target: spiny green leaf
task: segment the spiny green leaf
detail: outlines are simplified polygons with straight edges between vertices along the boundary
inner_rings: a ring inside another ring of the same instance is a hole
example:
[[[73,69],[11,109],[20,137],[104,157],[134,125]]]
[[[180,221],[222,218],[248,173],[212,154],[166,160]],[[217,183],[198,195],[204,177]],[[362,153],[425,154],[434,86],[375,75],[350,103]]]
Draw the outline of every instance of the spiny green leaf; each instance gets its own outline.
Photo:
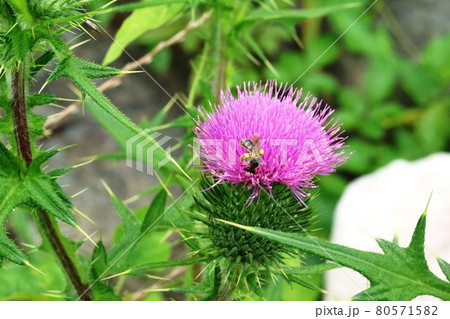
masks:
[[[423,252],[423,242],[425,230],[425,222],[426,216],[424,212],[418,222],[410,244],[406,249],[386,241],[378,239],[378,243],[383,250],[384,254],[362,251],[328,242],[317,238],[302,236],[265,229],[234,224],[233,225],[280,243],[291,246],[335,262],[342,266],[351,268],[359,272],[367,278],[371,284],[370,288],[357,294],[353,299],[358,300],[410,300],[420,295],[432,295],[445,300],[450,300],[450,284],[443,281],[434,275],[427,267]]]
[[[28,1],[24,0],[7,0],[17,11],[22,19],[28,23],[31,24],[33,21],[33,16],[32,16],[28,5]]]
[[[49,82],[54,80],[60,77],[70,77],[71,72],[73,69],[77,69],[79,73],[89,79],[111,77],[119,74],[121,71],[112,67],[104,66],[94,63],[85,61],[71,55],[61,61],[52,73],[48,80]]]
[[[108,266],[107,253],[102,241],[103,240],[97,241],[97,245],[94,249],[91,260],[91,282],[98,279],[102,274]],[[99,281],[90,289],[92,289],[94,300],[102,301],[121,300],[114,293],[113,289],[111,287],[100,281]]]
[[[26,190],[29,197],[29,204],[35,207],[39,207],[70,225],[76,225],[77,223],[68,207],[68,200],[66,197],[62,197],[63,192],[59,185],[52,179],[44,174],[39,175],[41,176],[35,176],[27,178],[22,182],[22,187]]]
[[[114,236],[114,246],[108,252],[107,256],[108,263],[114,263],[111,268],[110,271],[114,273],[119,273],[129,268],[129,257],[135,248],[140,235],[141,223],[135,215],[112,191],[108,189],[109,190],[111,199],[113,204],[121,218],[122,222],[116,230]]]
[[[56,169],[47,173],[48,176],[55,179],[60,177],[68,172],[74,168],[72,167],[68,167],[66,168]]]
[[[135,242],[141,233],[140,232],[141,224],[135,215],[129,209],[125,204],[112,193],[111,194],[111,199],[122,220],[120,232],[116,230],[115,239],[114,245],[108,253],[108,262],[112,262],[119,258],[118,262],[111,269],[112,272],[120,272],[129,267],[127,257],[135,246]],[[128,255],[121,255],[125,253]]]
[[[13,174],[18,172],[19,164],[18,165],[17,159],[6,147],[3,143],[0,143],[0,177],[4,176],[5,177],[13,175]]]
[[[3,226],[7,217],[16,207],[24,205],[43,209],[54,216],[71,225],[76,225],[76,222],[70,210],[71,204],[69,198],[65,195],[60,187],[53,178],[47,175],[40,169],[40,165],[57,152],[45,152],[33,161],[23,177],[20,174],[20,161],[0,142],[0,245],[0,258],[7,258],[14,262],[21,263],[26,259],[17,247],[8,239],[4,233]]]
[[[165,268],[190,265],[194,264],[208,261],[208,257],[193,257],[189,258],[180,260],[174,260],[148,263],[130,268],[129,272],[142,272],[150,270]]]
[[[98,277],[107,267],[107,253],[102,241],[103,240],[97,241],[97,245],[94,249],[91,260],[92,260],[92,266],[93,276],[97,276]]]
[[[136,238],[140,233],[140,227],[141,223],[140,222],[135,215],[118,197],[113,194],[112,193],[111,198],[113,204],[120,216],[124,227],[125,236],[130,237]]]
[[[280,274],[290,274],[304,276],[320,273],[333,269],[341,267],[340,266],[340,265],[336,263],[332,262],[327,262],[329,263],[325,263],[314,265],[308,265],[292,268],[287,268],[289,267],[284,268],[279,271]]]
[[[93,300],[98,301],[118,301],[122,300],[114,293],[114,291],[111,286],[108,285],[102,282],[98,282],[92,287],[91,287],[93,295]]]
[[[32,46],[31,41],[31,37],[29,31],[23,30],[22,31],[18,25],[12,29],[9,38],[11,42],[14,53],[14,58],[18,61],[25,61],[31,47]]]
[[[161,189],[156,195],[148,209],[141,227],[141,232],[145,232],[148,228],[152,226],[153,224],[164,212],[165,207],[167,198],[167,192],[163,189]]]
[[[450,264],[445,261],[442,259],[438,257],[437,260],[441,269],[446,277],[449,282],[450,280]]]
[[[7,259],[13,262],[18,264],[23,265],[27,258],[17,246],[8,238],[6,236],[3,230],[4,229],[0,230],[0,264],[3,259]]]
[[[39,174],[39,173],[41,170],[41,165],[43,164],[49,159],[58,153],[57,149],[52,151],[48,151],[44,152],[33,160],[28,169],[29,174]]]
[[[27,95],[26,100],[28,109],[38,105],[43,105],[52,103],[56,101],[57,97],[51,94],[46,94],[40,93],[42,94],[31,94]]]

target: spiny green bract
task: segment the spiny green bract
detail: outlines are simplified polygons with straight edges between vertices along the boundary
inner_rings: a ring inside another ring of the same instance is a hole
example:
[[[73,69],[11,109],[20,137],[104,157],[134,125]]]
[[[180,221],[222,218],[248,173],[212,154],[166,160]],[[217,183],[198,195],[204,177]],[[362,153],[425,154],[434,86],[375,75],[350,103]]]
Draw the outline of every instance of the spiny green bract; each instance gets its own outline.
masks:
[[[215,260],[224,261],[222,267],[227,269],[228,274],[238,269],[241,276],[246,274],[248,270],[258,276],[258,269],[262,268],[268,270],[274,267],[280,267],[284,264],[283,260],[288,254],[293,256],[296,250],[284,245],[253,234],[220,221],[223,220],[248,226],[255,226],[290,233],[303,233],[310,224],[311,211],[307,207],[302,207],[285,185],[275,184],[272,190],[273,199],[267,191],[261,191],[260,196],[254,199],[251,203],[247,202],[252,192],[243,185],[220,184],[209,189],[196,196],[195,200],[204,213],[193,216],[208,226],[207,230],[199,235],[207,239],[210,245],[205,249]],[[203,179],[201,188],[206,189],[211,186],[211,180]]]

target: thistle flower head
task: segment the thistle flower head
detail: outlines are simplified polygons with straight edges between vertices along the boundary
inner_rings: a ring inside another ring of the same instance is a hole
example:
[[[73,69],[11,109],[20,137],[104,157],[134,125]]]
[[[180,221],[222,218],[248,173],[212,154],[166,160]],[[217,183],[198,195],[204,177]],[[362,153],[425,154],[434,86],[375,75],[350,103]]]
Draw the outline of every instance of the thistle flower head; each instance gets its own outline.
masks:
[[[195,141],[200,148],[199,155],[202,161],[202,170],[210,177],[214,177],[216,184],[229,183],[235,184],[243,183],[252,190],[251,200],[257,196],[263,187],[271,193],[273,184],[277,183],[287,185],[299,201],[303,201],[309,195],[305,190],[316,187],[312,180],[315,175],[327,175],[345,162],[347,158],[343,151],[345,138],[342,134],[339,123],[330,117],[334,110],[309,94],[301,101],[302,91],[269,80],[265,85],[253,83],[244,84],[243,88],[237,86],[237,98],[233,97],[230,91],[222,92],[220,105],[213,106],[214,114],[207,113],[204,108],[199,109],[202,117],[198,119],[195,131],[197,137]],[[257,162],[251,162],[256,158]]]

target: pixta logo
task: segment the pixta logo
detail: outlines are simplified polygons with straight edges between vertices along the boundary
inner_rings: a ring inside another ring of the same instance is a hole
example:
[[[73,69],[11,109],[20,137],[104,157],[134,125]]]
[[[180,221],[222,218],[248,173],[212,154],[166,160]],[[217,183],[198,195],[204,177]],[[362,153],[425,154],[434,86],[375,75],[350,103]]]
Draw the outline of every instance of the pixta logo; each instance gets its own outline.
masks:
[[[146,168],[145,173],[149,175],[153,175],[155,163],[155,152],[159,149],[163,149],[163,145],[172,139],[170,136],[163,136],[157,141],[155,140],[163,134],[156,132],[151,133],[151,129],[145,129],[131,138],[126,143],[126,167],[133,167],[133,162],[136,161],[136,170],[144,172],[144,161],[146,164]],[[164,149],[166,156],[162,159],[158,160],[156,167],[159,169],[168,163],[170,160],[171,147],[169,146]]]

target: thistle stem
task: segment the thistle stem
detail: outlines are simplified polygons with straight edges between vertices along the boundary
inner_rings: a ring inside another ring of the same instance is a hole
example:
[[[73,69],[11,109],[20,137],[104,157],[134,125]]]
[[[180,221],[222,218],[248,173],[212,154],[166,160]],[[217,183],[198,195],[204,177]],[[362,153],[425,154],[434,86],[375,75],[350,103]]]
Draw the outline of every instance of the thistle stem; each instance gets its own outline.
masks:
[[[12,75],[12,106],[14,126],[14,132],[18,150],[28,167],[32,161],[32,154],[28,127],[27,116],[25,91],[26,79],[26,74],[25,63],[22,61]],[[42,230],[41,234],[50,244],[61,264],[63,268],[82,300],[88,301],[92,299],[90,292],[86,293],[88,286],[83,283],[79,274],[73,262],[70,258],[59,236],[59,232],[46,211],[41,209],[37,209],[36,220]]]

